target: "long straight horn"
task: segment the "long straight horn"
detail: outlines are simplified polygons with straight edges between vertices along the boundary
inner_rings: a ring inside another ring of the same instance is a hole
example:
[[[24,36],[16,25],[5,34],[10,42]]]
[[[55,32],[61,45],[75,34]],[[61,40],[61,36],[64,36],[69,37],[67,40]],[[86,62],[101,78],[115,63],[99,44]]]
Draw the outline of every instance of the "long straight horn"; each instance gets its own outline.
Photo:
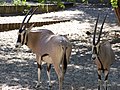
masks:
[[[99,18],[99,13],[97,19],[95,26],[93,39],[93,45],[95,45],[95,39],[97,27],[98,22]]]
[[[21,30],[27,17],[32,10],[32,7],[27,13],[24,18],[22,22],[22,24],[20,28],[20,30]]]
[[[107,16],[107,14],[106,14],[101,27],[100,30],[100,31],[97,43],[96,43],[97,45],[100,41],[101,36],[103,27]]]
[[[35,12],[38,8],[39,7],[35,8],[33,12],[31,14],[26,23],[25,28],[26,28],[31,18]]]

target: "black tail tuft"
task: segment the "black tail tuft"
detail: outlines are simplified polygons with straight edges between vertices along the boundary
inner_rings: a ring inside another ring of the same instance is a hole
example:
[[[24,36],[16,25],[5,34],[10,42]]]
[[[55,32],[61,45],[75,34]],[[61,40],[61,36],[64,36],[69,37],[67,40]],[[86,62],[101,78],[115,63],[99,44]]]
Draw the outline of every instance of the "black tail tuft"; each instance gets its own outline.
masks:
[[[66,53],[66,49],[64,50],[63,63],[63,69],[64,75],[66,73],[67,67],[67,62]]]

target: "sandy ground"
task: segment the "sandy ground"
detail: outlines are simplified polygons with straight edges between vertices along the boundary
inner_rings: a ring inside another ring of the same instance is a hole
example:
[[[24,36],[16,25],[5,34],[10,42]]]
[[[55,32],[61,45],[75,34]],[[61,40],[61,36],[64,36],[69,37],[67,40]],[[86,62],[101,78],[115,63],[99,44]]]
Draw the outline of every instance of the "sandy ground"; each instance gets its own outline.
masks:
[[[85,34],[87,30],[88,31],[93,32],[94,28],[95,21],[98,14],[99,12],[100,16],[100,21],[98,26],[100,27],[102,21],[105,14],[108,13],[108,16],[104,26],[103,32],[103,37],[102,39],[110,40],[110,41],[114,39],[115,32],[113,31],[117,30],[120,31],[120,27],[117,25],[117,21],[114,12],[111,8],[103,8],[95,7],[97,8],[81,5],[69,9],[57,12],[46,13],[44,14],[34,15],[31,20],[32,21],[42,21],[54,19],[69,19],[72,21],[68,22],[62,23],[33,28],[33,30],[35,29],[39,29],[44,28],[52,30],[55,34],[60,34],[68,36],[73,46],[72,53],[66,74],[65,73],[65,78],[63,86],[63,90],[97,90],[97,75],[96,66],[92,60],[91,59],[91,41],[92,37]],[[35,61],[35,55],[25,46],[22,47],[19,52],[15,52],[14,49],[15,44],[17,39],[17,34],[18,30],[11,30],[13,31],[4,32],[0,32],[0,90],[34,90],[37,80],[37,65]],[[120,90],[120,44],[116,43],[112,45],[112,46],[116,56],[116,60],[111,67],[109,77],[109,89],[107,90]],[[48,90],[48,80],[46,72],[46,65],[43,65],[41,80],[42,84],[39,90]],[[13,16],[9,17],[0,17],[0,23],[17,22],[22,22],[23,16],[18,16],[16,17]],[[53,66],[51,71],[52,87],[53,85],[52,90],[58,90],[58,80],[56,74]]]

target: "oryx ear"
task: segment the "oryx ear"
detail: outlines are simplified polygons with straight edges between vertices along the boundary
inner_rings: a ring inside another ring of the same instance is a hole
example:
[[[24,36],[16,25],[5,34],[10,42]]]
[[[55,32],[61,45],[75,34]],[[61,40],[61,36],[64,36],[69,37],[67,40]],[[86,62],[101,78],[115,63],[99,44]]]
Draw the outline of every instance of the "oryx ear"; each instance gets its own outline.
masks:
[[[88,36],[92,34],[91,33],[90,31],[86,31],[86,33]]]
[[[33,28],[34,24],[34,23],[28,28],[28,32],[29,31]]]

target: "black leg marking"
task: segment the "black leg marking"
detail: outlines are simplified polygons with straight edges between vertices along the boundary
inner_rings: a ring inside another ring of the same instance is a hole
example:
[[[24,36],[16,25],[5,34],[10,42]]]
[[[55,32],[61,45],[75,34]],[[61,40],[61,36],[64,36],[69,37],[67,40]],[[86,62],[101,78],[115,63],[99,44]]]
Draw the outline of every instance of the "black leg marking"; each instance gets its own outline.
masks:
[[[100,90],[100,85],[98,85],[98,90]]]
[[[51,64],[47,65],[47,71],[49,72],[51,68]]]
[[[43,60],[43,57],[50,55],[48,54],[44,54],[41,56],[41,60]]]
[[[101,75],[98,74],[98,79],[101,80]]]
[[[38,63],[37,62],[38,68],[40,68],[41,71],[42,69],[42,68],[40,64]]]
[[[108,73],[105,77],[105,81],[108,80]]]

